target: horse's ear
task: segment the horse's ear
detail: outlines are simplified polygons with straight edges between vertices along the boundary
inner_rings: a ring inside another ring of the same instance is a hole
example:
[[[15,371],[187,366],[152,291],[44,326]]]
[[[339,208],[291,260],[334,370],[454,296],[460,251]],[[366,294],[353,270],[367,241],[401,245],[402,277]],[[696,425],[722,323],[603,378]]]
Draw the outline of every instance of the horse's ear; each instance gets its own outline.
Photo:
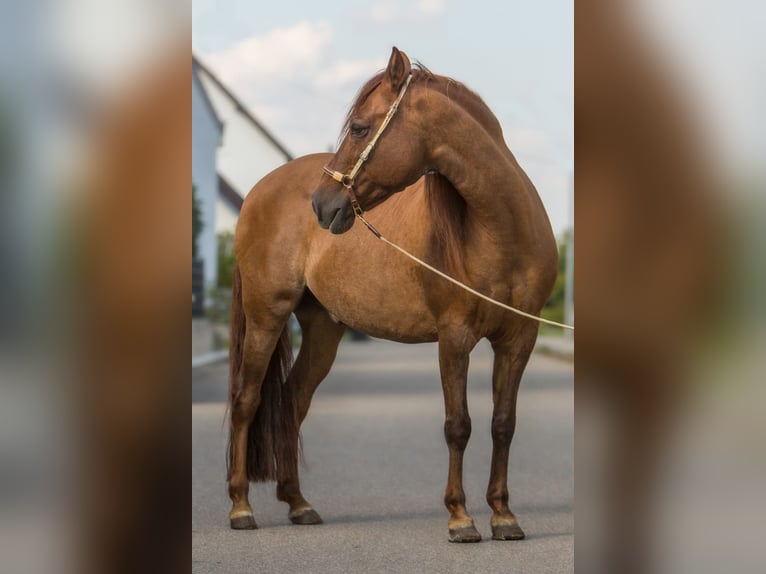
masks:
[[[411,64],[409,59],[405,53],[393,47],[386,71],[386,77],[393,91],[398,92],[411,72]]]

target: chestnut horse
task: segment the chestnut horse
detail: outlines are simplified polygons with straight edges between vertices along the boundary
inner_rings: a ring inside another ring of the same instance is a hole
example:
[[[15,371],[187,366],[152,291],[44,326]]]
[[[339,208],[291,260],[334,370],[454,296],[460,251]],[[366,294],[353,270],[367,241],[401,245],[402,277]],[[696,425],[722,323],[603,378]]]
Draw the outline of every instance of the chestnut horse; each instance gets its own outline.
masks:
[[[277,480],[277,498],[289,504],[289,518],[296,524],[318,524],[322,519],[301,494],[298,473],[299,428],[308,411],[312,395],[331,368],[346,325],[376,337],[409,343],[437,341],[446,415],[444,430],[449,450],[449,474],[444,501],[449,511],[449,541],[474,542],[482,539],[466,507],[462,479],[463,454],[472,429],[465,395],[470,351],[485,336],[494,350],[492,439],[493,448],[487,499],[492,511],[492,537],[503,541],[525,537],[508,504],[507,470],[510,444],[514,433],[518,385],[537,337],[538,323],[484,302],[402,256],[361,225],[354,225],[356,211],[369,210],[369,218],[392,239],[417,256],[490,297],[537,316],[549,296],[557,274],[557,249],[549,221],[537,192],[505,144],[499,122],[481,99],[460,83],[411,64],[406,55],[394,48],[387,68],[365,83],[350,111],[338,153],[304,156],[275,170],[256,185],[242,207],[235,240],[236,263],[232,309],[230,400],[231,416],[228,478],[231,528],[256,528],[248,497],[249,481]],[[299,354],[292,368],[287,322],[294,312],[304,332]]]

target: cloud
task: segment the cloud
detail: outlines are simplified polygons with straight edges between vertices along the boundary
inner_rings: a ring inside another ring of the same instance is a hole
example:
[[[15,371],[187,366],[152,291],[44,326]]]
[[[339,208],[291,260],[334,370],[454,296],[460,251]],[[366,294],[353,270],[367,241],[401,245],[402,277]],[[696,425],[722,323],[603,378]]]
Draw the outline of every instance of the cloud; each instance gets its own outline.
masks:
[[[370,9],[370,13],[369,15],[373,22],[383,24],[392,23],[398,19],[400,11],[399,7],[387,2],[376,2]]]
[[[334,54],[334,27],[325,20],[315,22],[301,21],[290,27],[276,29],[266,34],[247,38],[222,51],[203,55],[203,59],[220,78],[267,127],[296,155],[326,150],[335,143],[347,109],[359,87],[376,72],[385,67],[387,57],[365,58],[337,58]]]
[[[223,51],[211,55],[209,59],[210,63],[225,82],[233,82],[245,76],[257,76],[262,79],[291,77],[306,69],[313,69],[320,63],[322,55],[332,42],[333,32],[332,26],[326,21],[313,22],[302,21],[291,27],[275,29],[266,35],[250,37]]]
[[[397,2],[385,0],[373,3],[366,15],[368,19],[377,24],[411,23],[426,20],[442,14],[445,10],[444,0],[420,0],[413,5],[403,6]]]
[[[422,14],[427,15],[437,15],[443,13],[445,8],[443,0],[420,0],[416,6],[417,10]]]
[[[336,61],[326,72],[318,77],[316,81],[316,86],[321,89],[329,89],[352,84],[356,87],[360,87],[369,77],[386,66],[386,57],[375,58],[352,60],[345,59]]]

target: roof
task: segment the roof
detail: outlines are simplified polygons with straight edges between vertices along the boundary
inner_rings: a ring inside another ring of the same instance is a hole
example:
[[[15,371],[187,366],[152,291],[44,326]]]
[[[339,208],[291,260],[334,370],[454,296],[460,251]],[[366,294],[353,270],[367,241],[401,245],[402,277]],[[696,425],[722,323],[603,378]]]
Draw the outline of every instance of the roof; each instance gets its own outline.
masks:
[[[244,201],[242,197],[220,173],[218,175],[218,194],[227,201],[239,212]]]
[[[294,157],[270,131],[265,128],[253,115],[245,106],[220,80],[213,72],[202,63],[196,55],[192,54],[193,65],[206,74],[210,79],[234,104],[237,110],[246,118],[284,155],[287,161],[291,161]]]
[[[192,68],[192,79],[197,85],[202,97],[203,101],[211,116],[217,125],[219,132],[223,130],[224,124],[216,112],[207,92],[198,76],[201,67],[198,62],[193,57]]]

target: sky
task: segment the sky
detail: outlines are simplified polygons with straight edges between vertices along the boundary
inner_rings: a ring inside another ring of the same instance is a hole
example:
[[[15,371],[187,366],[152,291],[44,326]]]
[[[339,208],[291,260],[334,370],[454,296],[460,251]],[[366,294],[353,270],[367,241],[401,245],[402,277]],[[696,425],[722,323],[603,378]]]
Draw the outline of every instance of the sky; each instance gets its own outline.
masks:
[[[507,144],[538,189],[559,238],[570,222],[569,188],[573,162],[573,4],[571,0],[504,1],[488,0],[358,0],[288,1],[264,3],[247,0],[193,0],[193,50],[295,156],[334,149],[347,109],[365,80],[384,67],[394,45],[436,73],[453,77],[479,93],[501,122]]]

